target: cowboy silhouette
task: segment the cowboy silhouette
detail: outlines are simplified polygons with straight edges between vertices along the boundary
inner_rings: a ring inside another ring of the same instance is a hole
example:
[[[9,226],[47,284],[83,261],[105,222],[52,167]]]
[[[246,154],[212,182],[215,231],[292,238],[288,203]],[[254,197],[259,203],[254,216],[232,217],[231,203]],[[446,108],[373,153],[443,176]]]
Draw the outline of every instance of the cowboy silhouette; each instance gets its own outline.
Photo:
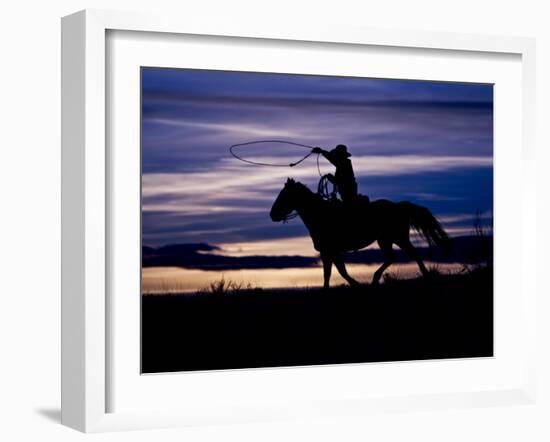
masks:
[[[358,190],[351,161],[350,158],[352,154],[349,154],[345,145],[339,144],[334,149],[327,151],[319,147],[312,148],[312,153],[321,154],[332,164],[336,167],[335,175],[329,174],[328,177],[329,181],[335,185],[336,189],[344,203],[352,202],[358,197]]]

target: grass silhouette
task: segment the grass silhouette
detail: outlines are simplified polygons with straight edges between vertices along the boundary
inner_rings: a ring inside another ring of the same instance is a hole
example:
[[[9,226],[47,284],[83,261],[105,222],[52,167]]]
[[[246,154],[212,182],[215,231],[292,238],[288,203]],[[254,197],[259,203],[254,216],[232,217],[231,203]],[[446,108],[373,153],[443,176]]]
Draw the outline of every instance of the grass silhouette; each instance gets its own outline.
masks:
[[[380,286],[365,285],[358,287],[343,286],[330,288],[266,289],[234,283],[223,278],[204,290],[192,294],[142,295],[142,373],[199,370],[286,366],[475,357],[488,357],[493,355],[493,274],[490,266],[457,274],[441,274],[434,268],[426,278],[400,279],[389,274]]]

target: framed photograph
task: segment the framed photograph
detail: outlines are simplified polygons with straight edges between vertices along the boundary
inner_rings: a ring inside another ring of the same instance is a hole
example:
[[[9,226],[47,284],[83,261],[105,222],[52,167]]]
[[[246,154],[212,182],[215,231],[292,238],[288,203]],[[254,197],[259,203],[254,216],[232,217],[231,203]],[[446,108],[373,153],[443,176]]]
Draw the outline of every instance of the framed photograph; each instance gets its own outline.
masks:
[[[536,286],[528,258],[535,247],[533,180],[534,43],[531,39],[417,32],[398,32],[330,26],[300,28],[205,21],[102,11],[85,11],[63,18],[62,352],[62,422],[85,432],[421,409],[531,403],[535,396],[534,349]]]

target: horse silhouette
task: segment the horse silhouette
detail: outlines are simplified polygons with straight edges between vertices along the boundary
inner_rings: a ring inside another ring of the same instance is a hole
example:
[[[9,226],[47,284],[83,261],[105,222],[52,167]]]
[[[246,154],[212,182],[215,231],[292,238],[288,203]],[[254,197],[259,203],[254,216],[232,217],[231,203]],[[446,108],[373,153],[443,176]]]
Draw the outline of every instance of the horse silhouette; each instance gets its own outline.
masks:
[[[295,210],[309,231],[315,249],[320,252],[324,273],[324,288],[329,287],[333,263],[341,275],[351,286],[360,284],[348,274],[343,257],[344,252],[359,250],[366,247],[376,240],[383,254],[384,262],[374,273],[372,283],[378,284],[383,273],[394,261],[392,245],[396,243],[419,267],[421,272],[425,277],[429,273],[419,253],[412,244],[409,237],[411,226],[431,245],[437,245],[448,251],[450,243],[448,236],[438,221],[427,208],[407,201],[397,202],[382,199],[369,202],[366,197],[360,197],[352,203],[345,204],[339,201],[329,201],[312,191],[303,184],[289,178],[280,192],[271,209],[270,216],[274,222],[286,221]]]

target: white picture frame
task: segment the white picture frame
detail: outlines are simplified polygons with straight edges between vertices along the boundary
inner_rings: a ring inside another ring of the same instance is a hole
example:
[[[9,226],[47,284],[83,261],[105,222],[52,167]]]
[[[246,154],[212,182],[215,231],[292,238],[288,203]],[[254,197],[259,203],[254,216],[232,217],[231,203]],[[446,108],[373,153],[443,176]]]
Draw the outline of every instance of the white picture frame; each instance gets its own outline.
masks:
[[[291,403],[254,409],[249,404],[238,409],[231,417],[205,414],[188,415],[184,412],[108,412],[110,348],[108,337],[110,320],[108,293],[108,244],[111,240],[107,226],[110,208],[106,122],[107,115],[106,82],[107,47],[106,36],[109,31],[137,31],[170,34],[268,39],[290,42],[310,42],[407,48],[417,48],[484,53],[514,54],[521,57],[522,88],[521,155],[523,160],[522,217],[526,234],[522,237],[522,291],[524,336],[535,336],[536,294],[535,279],[525,261],[528,254],[534,255],[535,191],[534,164],[535,40],[525,38],[367,29],[331,25],[294,27],[280,24],[215,22],[195,17],[168,17],[134,13],[87,10],[62,18],[62,353],[62,423],[78,430],[88,432],[189,425],[200,423],[237,422],[294,417],[367,413],[373,410],[393,411],[509,404],[532,403],[536,395],[534,339],[526,341],[525,374],[521,384],[513,388],[452,394],[433,394],[351,399],[332,395],[312,403]]]

